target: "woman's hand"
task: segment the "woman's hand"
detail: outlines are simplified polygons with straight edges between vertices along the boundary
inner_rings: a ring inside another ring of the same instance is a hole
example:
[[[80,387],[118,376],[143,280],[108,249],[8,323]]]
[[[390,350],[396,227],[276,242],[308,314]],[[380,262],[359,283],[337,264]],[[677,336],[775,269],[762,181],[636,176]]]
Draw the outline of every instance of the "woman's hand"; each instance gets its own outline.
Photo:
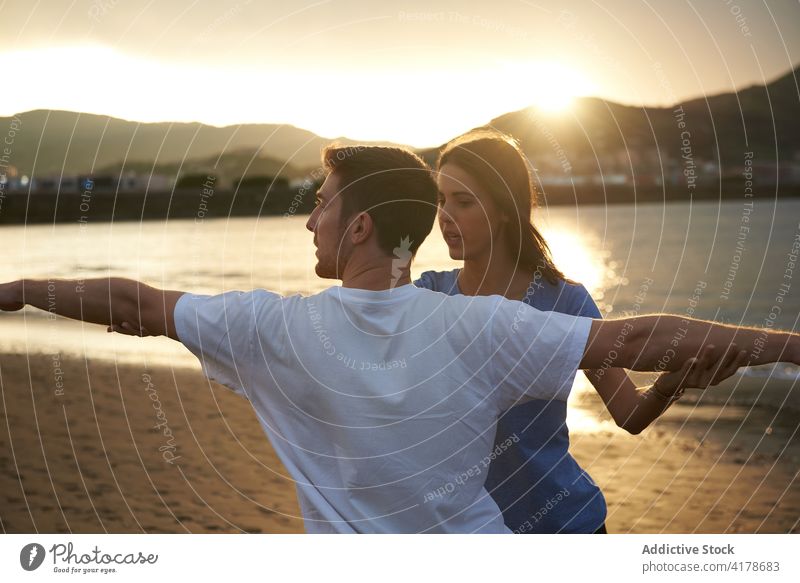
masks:
[[[107,332],[117,332],[123,334],[143,337],[152,335],[145,328],[141,327],[137,329],[127,321],[123,321],[120,325],[113,324],[107,328]]]
[[[706,345],[698,357],[688,359],[679,370],[663,373],[656,381],[653,386],[661,395],[673,395],[685,388],[695,388],[704,389],[710,386],[714,386],[733,375],[747,361],[747,351],[743,350],[739,351],[736,345],[732,344],[724,354],[718,359],[713,358],[714,345]]]
[[[25,303],[19,300],[19,281],[0,284],[0,311],[17,311],[22,309],[25,305]]]

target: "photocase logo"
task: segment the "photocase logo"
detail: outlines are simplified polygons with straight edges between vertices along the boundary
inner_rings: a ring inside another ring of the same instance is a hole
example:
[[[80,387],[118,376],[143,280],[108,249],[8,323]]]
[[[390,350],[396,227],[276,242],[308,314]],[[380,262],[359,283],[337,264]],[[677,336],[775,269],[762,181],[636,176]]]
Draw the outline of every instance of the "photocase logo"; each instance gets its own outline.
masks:
[[[400,240],[400,246],[394,248],[393,251],[394,258],[392,262],[392,279],[390,289],[394,288],[397,282],[403,274],[403,270],[409,266],[413,255],[410,250],[410,246],[413,241],[410,241],[410,237],[407,236]]]
[[[41,565],[45,557],[45,550],[43,546],[37,543],[30,543],[23,547],[20,553],[20,563],[23,569],[27,571],[34,571]]]

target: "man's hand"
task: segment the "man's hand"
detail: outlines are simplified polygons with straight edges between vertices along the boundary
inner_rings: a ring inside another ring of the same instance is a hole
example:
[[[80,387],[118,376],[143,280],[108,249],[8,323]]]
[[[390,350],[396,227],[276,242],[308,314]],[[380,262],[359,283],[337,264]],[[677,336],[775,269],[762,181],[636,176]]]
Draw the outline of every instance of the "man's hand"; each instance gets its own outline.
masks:
[[[22,309],[25,305],[20,298],[19,281],[0,284],[0,311],[17,311]]]
[[[733,343],[724,354],[717,359],[714,358],[715,347],[711,345],[705,345],[698,357],[687,360],[679,370],[663,373],[656,381],[654,385],[659,392],[665,395],[674,394],[682,389],[691,388],[705,389],[710,386],[715,386],[732,375],[742,366],[746,363],[748,354],[745,350],[739,350]]]

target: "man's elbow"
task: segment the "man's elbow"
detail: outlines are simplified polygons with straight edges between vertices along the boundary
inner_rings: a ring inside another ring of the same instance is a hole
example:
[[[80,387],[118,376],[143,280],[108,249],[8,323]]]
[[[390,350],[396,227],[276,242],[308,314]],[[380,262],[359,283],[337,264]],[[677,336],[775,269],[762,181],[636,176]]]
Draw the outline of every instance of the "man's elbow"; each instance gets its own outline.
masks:
[[[676,364],[675,357],[674,342],[678,342],[681,317],[669,314],[655,314],[629,319],[623,327],[623,332],[627,326],[627,330],[625,346],[621,349],[622,359],[625,363],[620,365],[630,370],[643,371],[658,371],[673,370]]]
[[[185,292],[181,291],[154,289],[151,293],[151,303],[149,311],[149,319],[153,322],[153,326],[155,331],[153,335],[166,336],[176,341],[180,341],[176,330],[174,314],[176,305],[179,299]]]
[[[612,368],[632,368],[646,343],[645,326],[634,325],[634,318],[625,318],[616,320],[593,320],[583,357],[580,364],[581,369],[596,369],[603,371]]]
[[[110,325],[120,325],[124,322],[132,323],[138,320],[138,315],[141,311],[140,300],[137,290],[138,282],[130,279],[117,277],[110,277],[107,281],[108,305],[110,313]],[[106,293],[104,285],[100,293]]]
[[[158,289],[137,281],[138,291],[138,296],[135,301],[134,311],[129,320],[129,324],[141,329],[146,336],[165,336],[178,340],[174,319],[174,310],[178,299],[185,292]]]

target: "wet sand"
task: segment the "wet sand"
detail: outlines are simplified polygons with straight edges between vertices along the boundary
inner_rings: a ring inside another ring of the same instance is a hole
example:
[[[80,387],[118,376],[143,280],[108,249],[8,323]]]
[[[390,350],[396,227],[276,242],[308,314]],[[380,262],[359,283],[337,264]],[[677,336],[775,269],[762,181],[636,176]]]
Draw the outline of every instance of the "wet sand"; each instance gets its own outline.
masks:
[[[49,354],[0,355],[0,404],[5,422],[0,434],[0,524],[3,532],[80,533],[180,533],[239,532],[290,533],[303,531],[293,483],[270,447],[248,402],[204,378],[198,368],[149,367],[73,357],[55,359]],[[572,452],[603,489],[609,506],[608,531],[646,533],[800,532],[800,443],[798,414],[764,407],[682,401],[642,435],[631,436],[613,426],[597,395],[578,393],[572,400],[573,411],[584,420],[572,429]]]
[[[800,533],[800,414],[796,411],[760,406],[718,403],[716,399],[697,399],[698,391],[687,391],[686,396],[637,437],[616,428],[597,394],[583,395],[575,404],[601,421],[599,431],[571,433],[571,451],[581,465],[589,471],[604,493],[608,504],[607,526],[611,533]],[[764,379],[739,379],[739,385],[763,385]],[[793,391],[800,391],[800,382],[789,383]]]

